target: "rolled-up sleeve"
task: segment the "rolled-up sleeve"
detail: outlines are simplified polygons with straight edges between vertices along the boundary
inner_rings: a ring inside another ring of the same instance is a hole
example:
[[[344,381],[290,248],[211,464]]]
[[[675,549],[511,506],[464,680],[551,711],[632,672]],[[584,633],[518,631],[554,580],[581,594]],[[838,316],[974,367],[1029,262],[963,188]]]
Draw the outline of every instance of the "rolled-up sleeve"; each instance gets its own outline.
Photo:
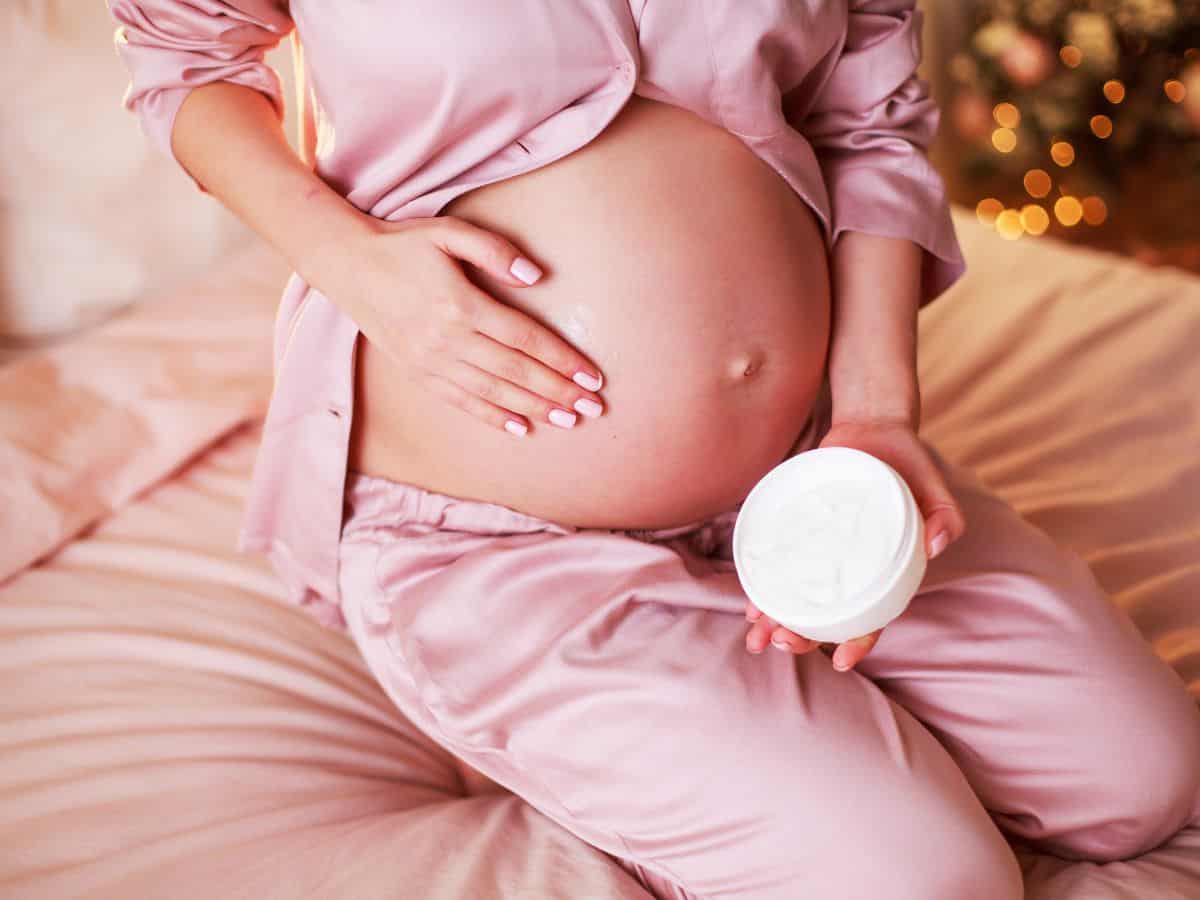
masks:
[[[117,51],[131,78],[121,103],[138,116],[144,133],[159,150],[174,159],[171,138],[176,114],[190,91],[204,84],[225,81],[256,89],[269,98],[281,123],[285,112],[281,80],[277,72],[264,62],[266,53],[291,32],[294,26],[283,0],[108,0],[110,12],[117,24],[114,38]],[[206,189],[192,178],[202,192]]]
[[[928,161],[927,150],[936,132],[940,115],[926,83],[915,75],[922,53],[920,31],[923,14],[914,8],[914,0],[851,0],[846,41],[821,89],[805,103],[803,119],[793,123],[813,145],[831,198],[833,240],[847,230],[911,240],[925,249],[921,306],[926,305],[962,276],[966,268],[950,214],[944,182]]]

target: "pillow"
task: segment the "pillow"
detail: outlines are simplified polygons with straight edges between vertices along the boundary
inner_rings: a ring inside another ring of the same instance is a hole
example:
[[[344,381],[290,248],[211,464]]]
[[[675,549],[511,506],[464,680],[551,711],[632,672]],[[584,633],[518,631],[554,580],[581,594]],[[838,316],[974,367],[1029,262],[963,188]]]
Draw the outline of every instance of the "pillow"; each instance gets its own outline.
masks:
[[[0,92],[0,338],[40,336],[74,330],[99,321],[140,297],[161,295],[166,288],[203,270],[221,255],[251,237],[246,228],[216,200],[201,193],[173,161],[156,152],[121,103],[129,78],[114,48],[115,25],[104,3],[80,3],[75,0],[8,0],[0,5],[0,76],[11,89]],[[290,61],[291,44],[285,41],[268,59],[284,77],[285,91],[294,90]]]
[[[48,553],[158,480],[238,425],[264,416],[272,387],[271,338],[275,307],[292,270],[284,258],[259,240],[203,277],[82,335],[22,357],[0,369],[0,561],[0,582]]]

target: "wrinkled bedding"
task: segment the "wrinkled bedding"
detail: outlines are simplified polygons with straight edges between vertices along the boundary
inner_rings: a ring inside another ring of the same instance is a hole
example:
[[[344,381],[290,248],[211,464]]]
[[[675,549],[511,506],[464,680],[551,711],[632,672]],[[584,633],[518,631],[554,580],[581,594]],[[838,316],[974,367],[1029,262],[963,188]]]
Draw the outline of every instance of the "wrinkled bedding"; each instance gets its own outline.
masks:
[[[203,280],[84,336],[0,369],[0,896],[19,898],[428,898],[648,898],[626,871],[501,788],[473,779],[391,707],[345,635],[322,627],[283,599],[282,589],[262,559],[235,553],[234,540],[270,382],[270,327],[287,266],[265,247],[257,246]],[[1200,699],[1200,279],[1042,241],[1005,242],[958,210],[955,219],[972,270],[962,282],[921,314],[920,346],[925,436],[950,459],[970,466],[1025,516],[1086,558],[1112,597]],[[1029,897],[1062,900],[1170,900],[1200,897],[1200,829],[1192,829],[1138,859],[1100,866],[1021,852]]]

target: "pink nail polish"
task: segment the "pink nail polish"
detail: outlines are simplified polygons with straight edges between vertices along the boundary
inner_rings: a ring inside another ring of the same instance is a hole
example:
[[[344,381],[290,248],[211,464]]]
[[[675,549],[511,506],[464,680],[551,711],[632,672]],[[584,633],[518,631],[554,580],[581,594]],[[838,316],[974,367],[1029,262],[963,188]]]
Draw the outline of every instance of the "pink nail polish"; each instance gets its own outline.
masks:
[[[555,408],[548,414],[549,421],[558,426],[565,428],[569,428],[573,427],[577,419],[576,415],[561,409]]]
[[[574,407],[580,413],[590,418],[595,418],[600,416],[603,410],[599,404],[589,398],[581,398],[575,402]]]
[[[524,436],[527,432],[527,426],[515,420],[507,420],[504,426],[507,431],[517,436]]]
[[[930,558],[936,558],[945,548],[948,541],[948,535],[943,531],[937,534],[931,541],[931,548],[932,554]]]
[[[585,372],[579,371],[573,377],[573,381],[588,390],[595,392],[600,390],[602,383],[602,379],[593,376]]]
[[[542,272],[536,265],[529,260],[523,257],[518,257],[512,264],[510,268],[510,273],[526,284],[531,285],[541,278]]]

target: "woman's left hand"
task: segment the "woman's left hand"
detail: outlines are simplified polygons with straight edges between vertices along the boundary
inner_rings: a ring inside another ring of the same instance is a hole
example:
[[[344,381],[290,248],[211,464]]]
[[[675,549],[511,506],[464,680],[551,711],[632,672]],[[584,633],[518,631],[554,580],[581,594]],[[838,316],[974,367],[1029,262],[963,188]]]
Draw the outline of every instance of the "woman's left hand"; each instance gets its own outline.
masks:
[[[820,447],[841,446],[862,450],[888,463],[900,474],[911,490],[924,519],[927,558],[932,559],[965,532],[965,517],[928,450],[908,420],[880,420],[842,421],[833,425],[820,443]],[[802,654],[816,648],[820,643],[796,634],[763,614],[750,600],[746,601],[746,617],[752,624],[746,638],[747,649],[754,653],[762,652],[769,642],[781,649]],[[882,631],[877,631],[839,644],[833,655],[833,666],[840,671],[849,670],[869,653]]]

